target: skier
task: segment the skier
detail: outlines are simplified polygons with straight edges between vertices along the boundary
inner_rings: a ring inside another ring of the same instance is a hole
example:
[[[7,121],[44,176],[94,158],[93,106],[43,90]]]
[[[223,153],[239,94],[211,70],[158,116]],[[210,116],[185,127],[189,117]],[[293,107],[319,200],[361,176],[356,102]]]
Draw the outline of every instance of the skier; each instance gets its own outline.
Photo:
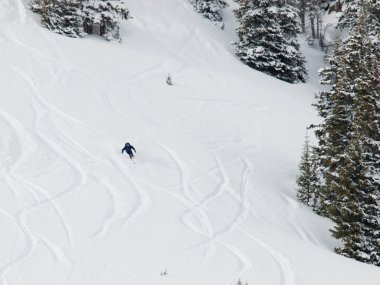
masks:
[[[134,155],[132,151],[133,150],[136,154],[136,151],[134,147],[129,143],[128,144],[127,142],[122,150],[122,154],[125,151],[129,156],[132,161],[134,156]]]

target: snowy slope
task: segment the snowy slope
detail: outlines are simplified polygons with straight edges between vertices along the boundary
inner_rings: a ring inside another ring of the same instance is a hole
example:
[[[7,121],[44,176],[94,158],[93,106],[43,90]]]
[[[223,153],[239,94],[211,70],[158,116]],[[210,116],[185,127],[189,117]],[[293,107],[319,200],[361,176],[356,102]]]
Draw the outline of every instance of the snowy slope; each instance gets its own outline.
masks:
[[[40,28],[37,17],[29,12],[22,0],[0,0],[0,84],[1,88],[0,123],[0,284],[98,285],[103,284],[213,285],[234,284],[240,278],[252,285],[379,284],[380,269],[335,255],[332,249],[338,243],[329,236],[330,222],[317,216],[295,200],[295,179],[306,126],[317,120],[311,105],[316,87],[315,70],[311,70],[311,84],[293,85],[281,82],[246,67],[237,60],[229,43],[233,38],[233,17],[228,13],[226,31],[222,31],[195,13],[186,0],[129,0],[128,5],[134,17],[122,26],[123,43],[107,42],[95,36],[80,40],[62,37]],[[127,140],[137,148],[136,165],[119,151]],[[309,69],[314,68],[319,54],[311,49]],[[165,79],[168,72],[173,76],[174,86],[166,86]],[[159,276],[166,268],[168,276]]]

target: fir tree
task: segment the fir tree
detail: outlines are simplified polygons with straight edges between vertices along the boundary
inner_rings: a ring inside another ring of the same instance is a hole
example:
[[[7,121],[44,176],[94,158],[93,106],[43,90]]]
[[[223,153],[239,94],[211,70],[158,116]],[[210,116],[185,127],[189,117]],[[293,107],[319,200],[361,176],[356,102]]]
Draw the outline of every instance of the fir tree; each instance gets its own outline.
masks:
[[[84,18],[85,23],[98,24],[100,27],[100,35],[109,40],[116,39],[120,39],[120,21],[129,19],[129,11],[125,5],[124,1],[116,0],[86,0],[83,10]]]
[[[360,17],[359,14],[362,8],[364,8],[366,12],[367,22],[368,34],[373,43],[377,44],[378,40],[378,35],[380,31],[380,1],[364,0],[344,0],[345,8],[340,18],[339,17],[338,27],[342,29],[346,28],[351,29],[355,23],[358,18]],[[377,52],[379,52],[379,47],[377,47]]]
[[[363,152],[360,141],[359,131],[355,131],[355,137],[347,148],[343,167],[339,169],[338,179],[331,184],[331,189],[338,194],[337,198],[332,204],[329,209],[332,220],[336,223],[335,227],[331,231],[334,237],[343,241],[343,248],[336,248],[336,252],[345,256],[359,259],[361,252],[361,241],[364,234],[362,224],[364,214],[359,201],[362,192],[367,188],[366,169],[363,162]]]
[[[344,165],[340,170],[337,182],[332,184],[332,191],[337,192],[337,198],[332,204],[329,209],[332,220],[336,223],[335,227],[331,231],[335,238],[342,240],[344,246],[336,248],[336,252],[347,257],[353,258],[359,261],[369,263],[380,266],[380,226],[379,222],[380,212],[378,201],[379,201],[379,183],[373,175],[368,158],[368,154],[366,151],[365,136],[358,130],[357,126],[362,124],[360,118],[356,118],[354,137],[347,148]]]
[[[235,43],[236,49],[236,53],[242,62],[255,69],[276,77],[284,81],[292,83],[305,82],[306,76],[306,71],[304,67],[304,60],[301,55],[296,37],[300,29],[298,16],[292,1],[262,0],[253,1],[251,0],[238,0],[240,8],[234,11],[240,26],[236,29],[239,40]]]
[[[82,0],[58,0],[50,1],[42,0],[40,4],[42,25],[47,28],[57,33],[65,35],[71,37],[79,37],[83,36],[83,27],[82,4]]]
[[[297,183],[298,187],[297,194],[297,198],[303,203],[310,206],[314,207],[317,203],[315,194],[319,186],[319,179],[317,169],[317,157],[315,153],[311,148],[308,136],[306,134],[304,147],[299,168],[300,174],[297,178]]]
[[[30,9],[34,12],[37,13],[41,13],[41,6],[46,6],[45,2],[48,2],[52,4],[52,0],[30,0],[29,5]]]
[[[197,12],[201,14],[206,18],[212,21],[217,22],[223,22],[222,9],[227,5],[225,1],[221,0],[190,0],[190,2],[194,7]]]
[[[351,125],[353,113],[353,93],[350,89],[350,85],[346,83],[352,79],[348,76],[344,58],[346,51],[342,44],[338,41],[335,48],[334,53],[329,59],[330,66],[320,70],[321,84],[327,85],[331,86],[329,91],[320,92],[317,96],[317,101],[314,105],[317,109],[320,116],[322,117],[323,121],[318,127],[315,132],[318,139],[318,147],[315,149],[318,154],[318,166],[323,174],[321,186],[316,195],[319,202],[315,209],[318,213],[325,216],[329,215],[328,207],[336,198],[335,194],[331,189],[331,185],[337,178],[337,174],[342,163],[345,150],[351,139],[352,129]]]
[[[30,7],[34,12],[41,14],[41,21],[43,26],[57,33],[72,37],[80,37],[88,33],[92,33],[92,25],[99,25],[100,29],[100,35],[104,37],[108,40],[115,39],[120,39],[119,25],[121,21],[129,18],[129,12],[123,1],[117,0],[31,0]]]
[[[342,29],[345,28],[351,28],[354,22],[358,15],[360,4],[362,0],[344,0],[344,3],[345,7],[339,19],[338,26],[338,27]]]
[[[359,196],[356,200],[360,207],[361,213],[361,227],[363,232],[356,254],[351,256],[360,261],[373,264],[380,266],[380,169],[380,103],[379,66],[377,58],[374,55],[375,48],[372,44],[369,33],[369,28],[367,24],[368,19],[365,7],[362,7],[356,24],[352,32],[352,37],[356,38],[357,42],[360,47],[360,57],[357,63],[356,74],[358,75],[354,82],[356,94],[354,102],[355,108],[355,118],[354,123],[355,129],[360,130],[360,140],[362,151],[361,161],[366,170],[364,178],[367,186],[363,189],[359,189]],[[346,246],[342,249],[346,254]]]
[[[324,183],[317,192],[318,198],[322,200],[319,210],[337,223],[332,232],[335,237],[343,241],[343,246],[336,249],[339,254],[365,262],[380,266],[380,130],[380,92],[378,63],[377,58],[373,55],[375,49],[369,36],[364,6],[350,33],[349,37],[342,45],[338,44],[331,61],[332,65],[320,73],[324,76],[324,82],[332,85],[331,90],[321,94],[317,105],[319,113],[324,120],[320,128],[316,133],[319,139],[319,162],[324,172]]]

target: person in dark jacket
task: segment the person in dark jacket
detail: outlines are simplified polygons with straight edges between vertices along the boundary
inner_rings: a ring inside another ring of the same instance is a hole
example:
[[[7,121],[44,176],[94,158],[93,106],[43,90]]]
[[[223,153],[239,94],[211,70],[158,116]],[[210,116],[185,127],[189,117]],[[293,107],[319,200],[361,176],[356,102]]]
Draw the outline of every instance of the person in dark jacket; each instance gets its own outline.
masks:
[[[126,143],[123,149],[122,150],[122,154],[124,151],[129,155],[130,159],[133,159],[134,155],[132,151],[133,150],[136,154],[136,151],[134,147],[129,143]]]

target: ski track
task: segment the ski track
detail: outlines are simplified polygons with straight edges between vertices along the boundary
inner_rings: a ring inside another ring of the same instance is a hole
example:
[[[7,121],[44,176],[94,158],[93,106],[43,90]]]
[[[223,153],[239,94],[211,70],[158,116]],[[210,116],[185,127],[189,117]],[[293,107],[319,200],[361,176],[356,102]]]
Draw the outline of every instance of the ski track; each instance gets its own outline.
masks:
[[[24,129],[21,123],[16,119],[3,112],[0,112],[0,117],[2,117],[4,123],[8,124],[9,128],[12,129],[13,137],[12,142],[12,146],[17,146],[18,151],[15,153],[19,153],[19,158],[15,161],[9,167],[8,173],[8,177],[12,177],[12,180],[31,194],[35,200],[35,203],[30,205],[31,208],[37,207],[43,204],[45,202],[36,194],[40,194],[46,201],[52,202],[52,205],[60,218],[67,234],[68,240],[70,241],[70,231],[62,215],[58,205],[50,198],[48,193],[42,188],[22,177],[21,175],[17,174],[16,170],[21,163],[27,158],[31,157],[35,154],[31,150],[33,146],[39,144],[32,139],[32,137],[28,133],[28,131]],[[24,146],[29,146],[27,148]],[[21,144],[23,145],[21,148]],[[21,153],[21,149],[23,150]]]
[[[82,255],[86,254],[94,245],[106,239],[109,234],[109,230],[112,224],[121,219],[120,230],[125,223],[131,224],[148,209],[151,202],[149,196],[137,184],[126,177],[125,170],[117,161],[109,162],[96,157],[87,151],[72,139],[70,135],[58,130],[63,129],[53,125],[56,122],[61,121],[87,127],[82,122],[68,115],[47,102],[41,95],[36,84],[36,80],[32,78],[25,72],[19,69],[12,67],[13,71],[21,76],[28,85],[34,100],[35,122],[35,131],[41,141],[60,157],[64,158],[67,163],[72,167],[78,178],[65,190],[56,195],[49,198],[45,196],[43,201],[39,202],[38,205],[49,203],[54,203],[54,201],[63,196],[76,191],[86,184],[89,179],[93,177],[66,151],[57,143],[59,141],[68,147],[74,149],[95,161],[106,164],[115,166],[123,175],[133,187],[138,195],[140,204],[133,209],[128,215],[119,210],[121,206],[116,203],[118,195],[116,191],[112,190],[112,186],[103,182],[100,183],[108,192],[113,202],[112,210],[112,214],[103,221],[98,232],[92,236],[90,244],[83,251]],[[63,66],[56,70],[53,82],[64,81],[64,76],[68,70],[75,70],[65,59],[62,54],[58,52],[59,57],[57,61],[57,67],[63,62]],[[13,33],[8,33],[10,39],[27,50],[28,47],[17,40]],[[55,256],[60,256],[64,253],[61,249],[58,253],[57,248],[53,246],[49,243],[51,249],[55,249]],[[52,125],[46,129],[55,130],[50,132],[49,137],[44,133],[42,129],[46,128],[48,124]],[[51,139],[56,134],[55,141]],[[56,47],[55,51],[61,50]],[[83,74],[88,75],[87,73],[82,72]],[[103,138],[106,135],[101,134]],[[81,72],[79,69],[75,71]],[[61,214],[61,221],[63,219]],[[47,243],[45,238],[45,245]],[[65,279],[68,280],[69,276]]]
[[[238,226],[246,219],[250,212],[250,205],[245,201],[249,201],[247,187],[247,181],[251,168],[247,162],[246,167],[243,174],[242,187],[241,189],[244,196],[239,199],[240,206],[239,207],[239,211],[235,218],[231,221],[227,221],[227,226],[223,229],[215,233],[211,236],[209,236],[207,240],[192,246],[188,249],[196,248],[202,245],[213,243],[217,243],[221,245],[231,252],[237,259],[240,264],[236,272],[237,276],[252,268],[252,263],[250,259],[242,250],[223,241],[222,238],[235,231]],[[203,199],[197,206],[198,207],[192,209],[193,211],[197,209],[206,208],[207,204],[213,200],[218,198],[224,194],[229,186],[228,187],[229,182],[228,175],[226,174],[219,157],[216,156],[215,160],[222,180],[218,191],[215,192],[211,195]],[[208,209],[205,210],[212,212],[212,211]]]
[[[219,157],[216,159],[223,181],[220,188],[210,196],[205,197],[202,201],[198,201],[191,196],[190,189],[190,173],[186,166],[181,161],[176,153],[171,149],[161,146],[174,162],[177,165],[182,183],[181,184],[181,188],[183,195],[192,207],[182,216],[182,220],[186,226],[206,239],[206,241],[199,244],[196,246],[202,245],[206,246],[206,261],[215,255],[216,249],[214,244],[216,243],[222,246],[234,255],[240,264],[236,274],[240,274],[252,268],[252,263],[247,255],[246,255],[238,248],[222,241],[221,238],[234,230],[246,218],[250,211],[248,206],[244,203],[243,208],[234,221],[228,223],[228,227],[219,233],[215,233],[205,209],[203,209],[209,202],[221,196],[228,183],[228,177],[222,169]],[[196,217],[201,223],[201,228],[197,227],[190,219]],[[248,170],[244,175],[244,179],[247,179],[249,172]],[[245,193],[247,193],[246,188],[246,182],[244,182]]]
[[[26,244],[24,248],[22,253],[14,259],[5,264],[0,270],[0,277],[3,283],[7,282],[6,281],[4,276],[9,269],[18,264],[31,255],[31,253],[35,247],[36,242],[35,238],[29,229],[26,222],[27,217],[28,213],[25,208],[20,210],[13,215],[9,214],[19,230],[23,233],[23,238]],[[11,151],[9,152],[15,154],[15,157],[11,157],[10,159],[3,161],[2,169],[1,171],[3,180],[16,197],[16,198],[20,199],[17,195],[19,189],[17,181],[12,175],[12,169],[18,162],[22,157],[20,143],[16,132],[11,130],[12,125],[9,121],[9,118],[2,113],[1,113],[3,121],[7,124],[11,131],[11,136],[8,147],[12,146],[16,146],[16,151]],[[34,195],[33,197],[35,200],[36,198]]]
[[[295,280],[295,276],[290,263],[280,252],[272,246],[244,230],[238,227],[238,231],[254,241],[265,249],[270,253],[274,260],[277,264],[280,270],[281,274],[281,280],[280,284],[289,285],[293,285],[297,284]]]
[[[115,158],[110,159],[111,162],[117,170],[127,182],[134,189],[139,201],[137,206],[136,204],[134,208],[128,215],[124,216],[123,221],[121,227],[125,225],[130,225],[134,223],[138,218],[148,211],[151,206],[152,206],[153,202],[152,198],[148,192],[143,189],[140,185],[136,179],[131,178],[130,174],[128,174],[128,169],[122,161],[121,163],[121,159]]]
[[[30,193],[34,200],[34,205],[24,206],[24,209],[20,210],[15,221],[19,229],[23,232],[26,245],[21,255],[12,260],[1,269],[1,277],[2,283],[7,284],[6,275],[7,271],[17,266],[30,257],[35,249],[37,243],[43,243],[53,254],[58,262],[68,268],[68,275],[72,270],[72,265],[65,253],[64,250],[44,236],[34,234],[28,225],[28,219],[32,209],[40,206],[45,203],[49,203],[49,207],[52,207],[57,215],[65,231],[69,243],[72,241],[71,232],[62,214],[62,212],[54,201],[63,194],[58,195],[54,197],[48,197],[47,192],[18,175],[13,174],[11,167],[16,168],[17,161],[13,161],[6,171],[6,178],[5,180],[9,187],[14,192],[21,186]],[[77,190],[86,183],[86,174],[79,164],[66,152],[42,132],[42,126],[45,126],[45,120],[55,115],[69,121],[78,123],[78,121],[57,109],[45,101],[39,93],[35,84],[36,80],[30,77],[27,73],[13,66],[10,68],[21,77],[27,84],[35,102],[33,106],[36,115],[35,120],[35,132],[39,141],[53,151],[56,155],[65,159],[79,177],[64,193]],[[36,50],[22,43],[11,30],[11,26],[18,22],[11,22],[5,30],[5,35],[10,41],[19,46],[34,58],[47,57]],[[19,123],[3,112],[1,114],[4,121],[13,129],[14,137],[12,144],[15,143],[16,137],[23,135],[22,140],[18,139],[19,150],[15,153],[21,153],[21,142],[27,140],[26,132],[21,129]],[[23,6],[18,0],[12,3],[18,5],[18,11],[22,22],[25,20]],[[65,74],[66,69],[56,69],[56,75]],[[61,66],[65,62],[62,58],[56,66]],[[43,197],[44,201],[39,200],[37,193]],[[31,153],[23,153],[26,157],[31,156]],[[56,76],[53,81],[60,79]],[[4,166],[2,172],[4,177]],[[70,142],[67,138],[65,142]],[[71,145],[74,145],[71,140]],[[19,156],[23,155],[22,152]]]
[[[199,214],[191,209],[189,214],[185,213],[181,219],[184,224],[199,235],[208,237],[213,235],[213,229],[210,221],[204,211],[199,211]],[[161,148],[166,152],[177,167],[179,174],[181,182],[181,186],[182,194],[187,201],[192,205],[192,209],[198,202],[191,196],[190,191],[190,172],[187,168],[181,161],[176,153],[171,149],[165,146],[161,145]],[[207,247],[206,256],[212,256],[215,251],[214,245],[208,245]],[[194,217],[201,222],[201,228],[197,227],[190,219]]]
[[[189,193],[188,185],[189,177],[189,172],[186,171],[182,163],[176,166],[178,167],[182,180],[183,199],[164,188],[153,185],[145,181],[141,180],[141,182],[151,187],[159,190],[171,196],[176,199],[188,209],[183,215],[181,219],[186,227],[205,238],[207,240],[192,247],[192,249],[201,245],[208,246],[204,257],[206,258],[205,263],[210,262],[215,255],[216,251],[215,243],[220,245],[230,252],[237,259],[239,266],[236,272],[237,276],[252,268],[252,263],[250,259],[242,250],[223,241],[222,242],[222,237],[235,230],[238,222],[241,223],[249,212],[248,209],[243,215],[239,214],[236,219],[229,224],[228,228],[218,233],[214,233],[208,215],[205,213],[209,211],[206,207],[209,202],[223,195],[227,186],[228,179],[223,180],[216,191],[203,200],[199,201],[195,200]],[[162,147],[175,163],[177,158],[177,157],[172,150]],[[200,227],[194,224],[190,219],[195,217],[201,222]],[[244,175],[248,178],[248,173]],[[215,159],[219,162],[219,158]],[[201,214],[197,214],[197,212],[201,212]]]
[[[20,264],[25,260],[30,257],[38,241],[44,240],[44,244],[49,245],[49,248],[55,255],[60,257],[64,255],[63,251],[60,248],[47,238],[40,235],[37,237],[28,226],[27,219],[34,208],[38,208],[41,204],[40,196],[48,200],[48,194],[40,187],[28,181],[18,174],[16,172],[17,166],[26,158],[32,155],[33,153],[29,151],[30,148],[21,147],[21,141],[26,145],[33,145],[34,143],[18,121],[1,111],[0,115],[4,123],[6,123],[12,131],[13,137],[8,145],[17,146],[18,152],[17,150],[18,157],[8,165],[6,173],[2,170],[4,180],[5,180],[9,188],[14,189],[14,191],[20,191],[20,189],[25,189],[30,194],[34,201],[34,202],[24,206],[17,214],[17,218],[13,219],[19,228],[23,233],[27,244],[24,252],[17,258],[10,262],[1,269],[1,275],[4,284],[4,276],[8,270]],[[67,239],[70,244],[71,239],[71,231],[66,221],[58,204],[52,202],[49,206],[52,208],[61,223]],[[27,150],[30,152],[21,152],[22,149]],[[60,262],[63,258],[57,258]]]
[[[122,88],[127,95],[130,100],[136,102],[135,96],[131,96],[131,94],[134,94],[136,89],[141,85],[147,84],[151,81],[157,80],[152,78],[153,79],[147,80],[146,78],[142,78],[141,74],[152,73],[154,74],[156,70],[160,70],[162,68],[163,62],[159,62],[151,67],[143,70],[141,72],[130,75],[126,77],[121,77],[120,80],[122,82],[127,82],[123,84],[118,88]],[[115,105],[110,98],[109,94],[113,91],[108,91],[104,92],[103,97],[103,103],[107,106],[122,118],[128,122],[129,122],[131,126],[134,126],[134,122],[123,112],[118,109]],[[143,109],[139,109],[139,114],[144,116],[145,120],[149,123],[150,126],[159,127],[159,125],[148,117]],[[129,85],[133,82],[135,87],[131,90]],[[135,104],[136,108],[140,104]]]
[[[213,213],[211,213],[228,224],[224,229],[217,233],[212,237],[204,242],[198,243],[187,249],[188,250],[201,246],[206,243],[214,242],[216,241],[221,244],[237,257],[241,264],[236,272],[236,276],[238,276],[252,268],[252,262],[248,256],[243,253],[240,249],[221,241],[223,237],[233,232],[239,232],[259,245],[267,251],[277,265],[281,273],[281,277],[280,284],[288,285],[292,285],[296,284],[294,274],[288,261],[281,253],[272,246],[251,234],[241,228],[241,225],[250,213],[251,209],[249,202],[249,197],[247,189],[248,177],[253,168],[248,161],[244,160],[245,168],[242,179],[241,196],[234,194],[233,190],[228,186],[229,182],[228,176],[225,171],[219,159],[217,159],[219,169],[224,180],[223,183],[227,189],[229,188],[228,192],[238,201],[241,203],[240,210],[233,221],[229,221],[222,217]]]
[[[133,185],[128,179],[128,181],[135,190],[137,188],[136,195],[138,196],[139,200],[133,209],[129,213],[124,209],[128,206],[123,202],[125,199],[120,193],[112,184],[107,177],[99,178],[94,177],[95,182],[96,181],[106,189],[112,201],[112,210],[110,214],[104,219],[98,231],[93,234],[91,238],[91,243],[90,248],[91,248],[100,243],[101,243],[110,238],[123,229],[124,225],[130,226],[144,213],[149,210],[152,203],[151,197],[139,186],[137,186],[135,181]],[[110,228],[116,228],[112,232]],[[115,164],[115,167],[120,167],[119,165]]]
[[[105,159],[98,157],[87,150],[67,132],[63,131],[62,126],[71,124],[90,130],[104,138],[108,136],[64,112],[47,101],[39,90],[38,79],[31,77],[28,72],[14,66],[8,67],[21,77],[29,88],[35,114],[34,131],[37,136],[33,139],[17,120],[4,112],[0,113],[1,119],[9,128],[11,136],[9,139],[15,150],[7,151],[14,156],[3,159],[0,170],[1,177],[17,199],[21,201],[26,192],[34,202],[29,205],[24,205],[14,216],[0,208],[1,213],[14,222],[23,236],[25,245],[20,255],[6,263],[0,270],[0,280],[5,285],[9,284],[6,277],[7,273],[30,257],[38,244],[44,245],[52,254],[57,262],[65,271],[64,284],[68,283],[75,263],[61,246],[44,236],[33,232],[28,224],[34,209],[46,204],[53,210],[60,222],[69,244],[74,246],[72,231],[57,200],[62,196],[78,191],[91,179],[107,191],[112,203],[109,213],[100,224],[99,229],[90,237],[89,244],[81,251],[80,256],[85,255],[97,245],[107,240],[126,226],[130,226],[143,216],[151,207],[153,203],[152,196],[141,185],[146,185],[173,197],[187,209],[180,218],[182,223],[205,240],[190,249],[206,246],[205,260],[211,262],[216,252],[216,245],[220,245],[236,257],[239,266],[234,274],[238,276],[252,268],[252,260],[245,254],[244,250],[226,242],[224,238],[233,233],[239,233],[255,242],[270,254],[281,272],[281,284],[288,285],[296,284],[290,262],[274,247],[241,228],[252,210],[248,191],[249,177],[254,168],[245,159],[240,188],[238,192],[232,188],[225,168],[241,160],[241,157],[223,165],[219,157],[215,156],[216,167],[195,178],[191,177],[190,169],[174,150],[161,142],[156,142],[175,164],[181,181],[177,188],[181,191],[179,195],[171,191],[153,184],[129,172],[128,168],[120,158]],[[65,190],[55,195],[50,195],[47,191],[15,172],[24,160],[33,156],[33,150],[22,145],[21,141],[45,146],[58,157],[62,158],[75,174],[75,179]],[[24,4],[19,0],[3,0],[3,6],[12,8],[16,13],[1,14],[11,19],[3,34],[8,41],[21,48],[33,60],[29,60],[30,66],[34,66],[37,60],[42,60],[54,69],[54,75],[49,84],[52,86],[58,82],[64,82],[70,72],[77,72],[95,83],[96,79],[86,72],[76,68],[70,63],[56,42],[47,31],[41,31],[45,39],[54,50],[54,57],[24,43],[13,31],[13,27],[20,23],[25,24],[28,20]],[[137,198],[137,202],[129,213],[125,211],[124,198],[107,177],[103,175],[96,177],[68,150],[74,151],[86,158],[89,163],[95,163],[114,168],[133,190]],[[215,214],[208,206],[210,202],[228,194],[239,204],[239,211],[231,221]],[[192,191],[195,183],[201,179],[210,176],[217,172],[220,178],[215,184],[215,191],[199,200],[194,197]],[[135,89],[126,89],[130,99],[139,107],[144,102],[136,100],[136,94],[144,94],[144,85],[148,83],[146,77],[142,77],[140,72],[122,78],[126,80],[124,86],[134,82]],[[153,42],[172,55],[186,66],[192,64],[192,59],[180,53],[188,45],[189,39],[183,39],[175,50],[152,37]],[[126,115],[117,108],[110,98],[107,86],[102,86],[101,98],[107,108],[116,112],[121,118],[128,119]],[[198,101],[193,110],[198,110],[201,102],[206,103],[245,104],[240,102],[223,102],[197,96],[185,98]],[[140,109],[142,117],[150,126],[158,129],[163,127],[149,117],[146,111]],[[212,225],[211,215],[226,223],[225,227],[216,232]],[[191,31],[189,37],[201,46],[204,41],[197,31]],[[152,72],[163,69],[164,62],[159,62],[144,72]],[[166,122],[166,126],[192,113],[191,110]],[[304,230],[299,230],[300,238],[315,242]],[[145,283],[135,273],[128,272],[140,284]],[[217,46],[209,42],[210,48],[218,50]],[[13,14],[17,14],[17,19],[12,19]],[[152,78],[150,83],[155,82],[156,78]]]
[[[293,216],[288,220],[289,224],[289,225],[299,237],[299,238],[307,243],[313,244],[318,246],[322,246],[320,242],[310,233],[309,233],[301,223],[297,224],[294,221],[296,217],[293,213]],[[284,200],[284,203],[288,204],[291,208],[298,207],[298,206],[297,202],[293,199],[285,195],[281,195],[280,197]]]

